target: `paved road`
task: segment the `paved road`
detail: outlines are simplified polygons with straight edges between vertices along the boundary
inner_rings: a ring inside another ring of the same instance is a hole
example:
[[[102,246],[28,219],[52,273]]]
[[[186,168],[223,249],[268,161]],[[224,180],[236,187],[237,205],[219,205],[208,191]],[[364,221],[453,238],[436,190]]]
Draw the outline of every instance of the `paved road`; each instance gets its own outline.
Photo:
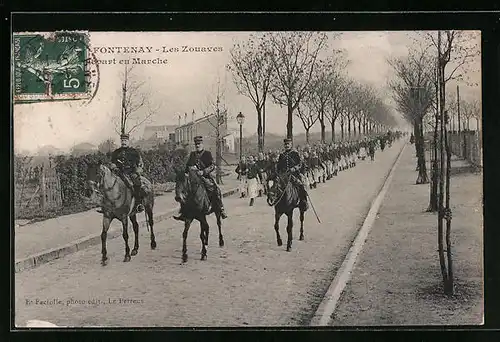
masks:
[[[142,232],[139,253],[128,263],[123,263],[124,245],[121,237],[108,242],[109,265],[103,268],[100,264],[100,246],[96,246],[31,270],[16,274],[16,325],[22,326],[28,319],[38,319],[51,322],[61,326],[255,326],[295,326],[307,324],[334,276],[383,181],[402,146],[401,142],[383,152],[377,152],[375,162],[364,161],[310,192],[313,201],[322,223],[317,222],[312,211],[306,212],[305,241],[298,241],[298,212],[295,217],[293,250],[288,254],[283,246],[278,248],[273,227],[273,210],[260,197],[254,207],[248,207],[248,200],[233,197],[225,200],[230,217],[225,222],[223,229],[226,245],[221,249],[217,243],[217,231],[213,217],[209,222],[211,227],[207,261],[200,261],[199,225],[193,225],[188,240],[189,261],[185,264],[181,264],[182,225],[175,221],[163,221],[156,225],[158,249],[153,251],[148,248],[148,232]],[[286,219],[282,217],[282,237],[286,236],[284,227]],[[91,299],[101,303],[89,303]]]

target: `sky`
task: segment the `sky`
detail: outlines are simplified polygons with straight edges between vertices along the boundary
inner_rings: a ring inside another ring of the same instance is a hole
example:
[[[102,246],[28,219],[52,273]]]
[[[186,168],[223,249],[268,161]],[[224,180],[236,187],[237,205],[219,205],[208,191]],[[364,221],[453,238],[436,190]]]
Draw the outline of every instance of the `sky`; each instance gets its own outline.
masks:
[[[115,121],[120,112],[120,84],[124,67],[118,61],[138,57],[167,59],[167,64],[135,65],[133,71],[134,78],[144,83],[143,89],[150,94],[151,107],[159,109],[149,120],[130,134],[135,138],[142,136],[144,125],[177,124],[180,113],[184,124],[184,113],[188,113],[188,122],[194,109],[197,119],[205,112],[210,112],[210,101],[214,96],[218,79],[224,91],[226,106],[231,117],[229,125],[232,129],[238,127],[234,117],[241,111],[245,116],[244,135],[255,134],[257,124],[256,111],[250,99],[238,94],[226,66],[229,61],[229,52],[234,43],[248,39],[251,32],[90,32],[90,47],[99,61],[116,59],[117,64],[99,64],[99,88],[92,102],[82,101],[51,102],[28,104],[15,104],[13,115],[15,150],[34,152],[42,146],[49,145],[67,151],[76,144],[90,142],[96,145],[110,137],[118,140]],[[387,79],[393,75],[386,58],[407,55],[411,32],[343,32],[338,40],[330,39],[328,48],[324,53],[324,57],[334,48],[343,50],[350,62],[346,71],[351,78],[373,85],[385,96],[384,100],[391,105],[390,95],[386,91]],[[286,108],[281,108],[268,101],[266,108],[266,131],[280,135],[286,135]],[[109,47],[152,47],[152,52],[139,54],[110,52]],[[215,47],[221,51],[207,52],[183,52],[183,46]],[[480,88],[471,88],[461,84],[463,97],[480,97]],[[295,117],[294,132],[300,133],[304,131],[300,120]],[[480,83],[480,64],[472,77]],[[181,52],[163,52],[177,46]],[[320,130],[317,125],[312,131]]]

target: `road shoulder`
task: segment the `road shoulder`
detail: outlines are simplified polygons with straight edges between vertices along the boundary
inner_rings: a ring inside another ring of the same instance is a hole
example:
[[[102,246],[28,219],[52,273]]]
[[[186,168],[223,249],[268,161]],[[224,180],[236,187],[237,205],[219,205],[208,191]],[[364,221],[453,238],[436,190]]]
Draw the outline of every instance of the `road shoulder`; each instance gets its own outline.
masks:
[[[481,324],[483,320],[482,199],[482,175],[468,172],[463,172],[453,176],[451,184],[451,196],[453,216],[452,227],[452,242],[454,250],[454,265],[456,289],[456,296],[450,299],[442,295],[441,280],[437,250],[437,215],[424,212],[429,200],[429,185],[415,185],[415,162],[413,146],[408,146],[394,175],[393,181],[362,252],[353,271],[351,282],[347,286],[341,298],[333,318],[332,325],[339,326],[385,325],[444,325]]]

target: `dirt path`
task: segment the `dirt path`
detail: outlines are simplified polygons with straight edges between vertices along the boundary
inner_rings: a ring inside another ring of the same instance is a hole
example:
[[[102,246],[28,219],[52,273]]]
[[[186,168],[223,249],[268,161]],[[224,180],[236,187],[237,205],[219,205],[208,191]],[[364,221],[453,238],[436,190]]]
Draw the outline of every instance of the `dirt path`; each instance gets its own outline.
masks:
[[[229,198],[225,200],[230,218],[226,220],[223,229],[226,246],[220,249],[217,244],[217,230],[213,219],[210,220],[210,242],[207,261],[200,261],[199,225],[193,225],[188,240],[189,262],[181,265],[182,226],[175,221],[163,221],[156,225],[158,249],[152,252],[148,247],[148,232],[142,232],[139,253],[130,263],[123,263],[123,241],[120,237],[108,242],[109,265],[104,268],[100,266],[100,245],[16,275],[16,324],[23,324],[30,319],[44,320],[63,326],[289,326],[306,325],[334,276],[372,201],[399,152],[401,144],[395,144],[392,148],[377,154],[375,162],[364,162],[309,192],[323,223],[318,224],[311,210],[306,216],[305,241],[298,241],[298,213],[295,219],[293,251],[287,254],[284,246],[278,248],[273,227],[273,209],[266,204],[264,198],[259,198],[254,207],[248,207],[247,199]],[[55,299],[61,303],[36,304],[36,300]],[[281,222],[281,235],[285,236],[285,218]],[[125,303],[119,298],[136,300]],[[71,299],[85,302],[71,304]],[[88,303],[92,298],[101,303]]]
[[[352,279],[346,288],[336,310],[332,326],[377,325],[473,325],[482,323],[483,307],[482,272],[483,268],[482,183],[482,175],[467,173],[453,176],[451,186],[451,200],[453,216],[452,227],[452,238],[454,266],[456,282],[456,296],[450,300],[444,296],[441,286],[442,281],[437,250],[437,214],[424,213],[429,201],[429,185],[414,185],[416,176],[415,167],[414,148],[406,148],[400,163],[394,175],[393,181],[353,272]]]

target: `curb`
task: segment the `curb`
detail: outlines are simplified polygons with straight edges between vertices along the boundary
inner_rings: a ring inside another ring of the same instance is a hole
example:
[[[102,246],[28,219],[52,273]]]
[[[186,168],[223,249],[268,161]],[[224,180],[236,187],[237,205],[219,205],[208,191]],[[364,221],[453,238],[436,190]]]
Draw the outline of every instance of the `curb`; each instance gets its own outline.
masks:
[[[327,291],[323,299],[310,322],[309,326],[328,326],[331,321],[331,317],[335,310],[341,295],[345,287],[349,281],[358,256],[375,221],[379,209],[384,199],[402,155],[408,143],[405,143],[400,151],[389,172],[379,192],[373,201],[362,225],[357,234],[348,252]]]
[[[77,252],[100,243],[101,241],[100,233],[78,239],[62,246],[54,248],[32,255],[15,262],[15,273],[35,268],[41,265]],[[172,213],[176,212],[179,208],[173,208],[154,216],[154,222],[157,223],[171,217]],[[118,227],[115,229],[110,229],[107,236],[108,240],[121,236],[123,231]],[[224,197],[230,196],[238,192],[240,188],[233,188],[226,191],[221,195]],[[140,220],[138,218],[139,229],[145,229],[146,227],[145,217]]]

